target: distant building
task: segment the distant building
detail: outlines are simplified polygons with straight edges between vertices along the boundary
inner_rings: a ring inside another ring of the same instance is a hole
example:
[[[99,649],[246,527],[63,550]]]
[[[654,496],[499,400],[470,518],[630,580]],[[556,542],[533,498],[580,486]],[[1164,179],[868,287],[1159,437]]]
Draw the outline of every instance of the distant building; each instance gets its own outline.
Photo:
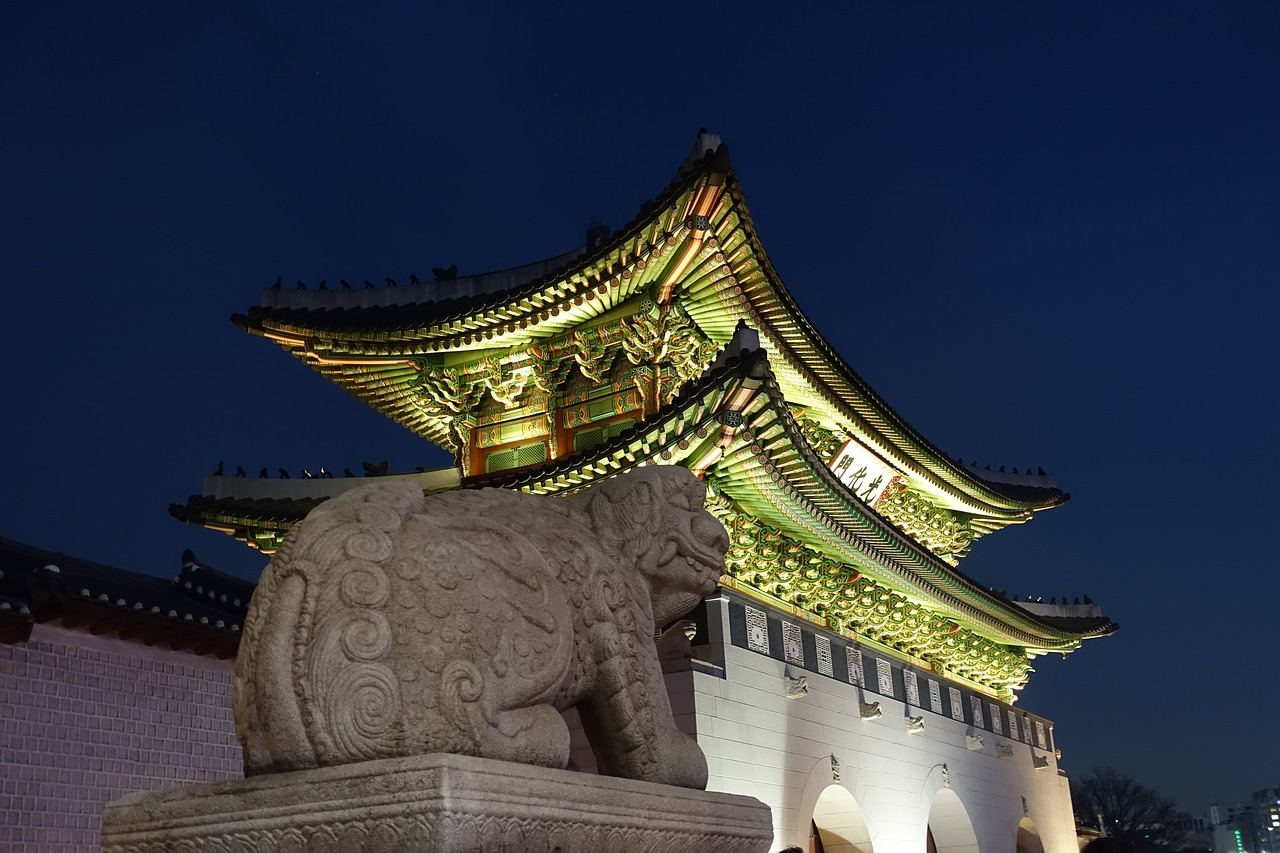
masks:
[[[1204,835],[1210,827],[1204,817],[1187,817],[1174,823],[1174,827],[1187,835],[1192,837]]]
[[[1246,810],[1249,807],[1242,805],[1225,805],[1215,804],[1210,805],[1208,819],[1211,826],[1215,827],[1223,825],[1234,819],[1236,815]]]
[[[1254,792],[1251,798],[1252,815],[1254,828],[1254,842],[1256,846],[1254,853],[1280,853],[1280,790],[1273,788]]]
[[[1213,827],[1213,853],[1259,853],[1255,838],[1255,828],[1252,811],[1248,807],[1235,807],[1230,811],[1227,820]]]

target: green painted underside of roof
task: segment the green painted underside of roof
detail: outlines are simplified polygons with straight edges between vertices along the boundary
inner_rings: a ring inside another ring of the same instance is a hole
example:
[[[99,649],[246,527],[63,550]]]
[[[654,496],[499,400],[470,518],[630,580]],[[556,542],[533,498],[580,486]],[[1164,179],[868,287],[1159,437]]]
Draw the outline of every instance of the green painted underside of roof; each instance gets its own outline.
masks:
[[[1068,651],[1077,647],[1084,635],[1056,629],[976,586],[898,532],[840,484],[805,442],[762,353],[711,371],[653,417],[595,449],[531,469],[472,478],[468,486],[494,485],[544,495],[572,493],[606,477],[646,464],[683,464],[695,468],[717,444],[727,444],[724,456],[706,471],[713,509],[735,535],[728,566],[736,584],[757,588],[822,617],[831,628],[860,633],[1004,695],[1026,683],[1026,651]],[[247,518],[233,519],[224,503],[214,524],[263,545],[278,535],[279,519],[264,530]],[[725,426],[739,423],[729,412],[741,414],[741,428]]]
[[[677,290],[690,317],[715,340],[725,339],[740,320],[758,330],[786,401],[807,408],[809,417],[849,433],[909,478],[912,487],[928,493],[946,507],[989,517],[994,527],[1028,519],[1034,510],[1058,504],[1066,498],[1061,492],[1031,501],[1011,499],[970,475],[915,431],[856,374],[807,319],[772,266],[758,238],[735,174],[727,175],[725,196],[711,222],[727,274],[715,280],[691,282]]]
[[[713,157],[643,208],[642,215],[602,250],[541,281],[476,300],[375,309],[257,309],[237,321],[250,331],[267,335],[366,402],[432,442],[455,449],[462,444],[456,418],[469,403],[470,386],[435,388],[424,396],[424,359],[509,357],[559,341],[561,347],[571,346],[573,335],[616,316],[641,297],[655,298],[665,284],[702,333],[719,346],[728,341],[739,319],[758,329],[786,401],[809,410],[810,417],[851,434],[909,478],[910,484],[947,508],[981,516],[980,524],[993,528],[1026,520],[1034,510],[1061,503],[1066,495],[1048,488],[1033,498],[1011,498],[960,468],[913,430],[851,370],[805,317],[774,270],[755,233],[738,181],[726,164]],[[693,227],[689,213],[701,199],[716,196],[705,231]],[[456,402],[440,404],[439,396]]]
[[[925,662],[949,676],[962,678],[1007,697],[1026,683],[1031,670],[1026,651],[1020,647],[1003,645],[958,625],[955,621],[820,553],[804,543],[760,522],[719,495],[713,495],[708,506],[730,533],[730,546],[725,563],[734,588],[755,590],[800,609],[806,618],[823,622],[828,629],[872,640],[909,658]]]

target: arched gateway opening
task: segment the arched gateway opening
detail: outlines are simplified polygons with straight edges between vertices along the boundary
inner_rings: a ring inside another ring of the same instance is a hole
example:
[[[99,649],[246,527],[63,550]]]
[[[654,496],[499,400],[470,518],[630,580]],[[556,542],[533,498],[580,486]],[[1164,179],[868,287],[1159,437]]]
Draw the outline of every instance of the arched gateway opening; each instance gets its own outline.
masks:
[[[1034,822],[1028,817],[1023,816],[1018,825],[1016,840],[1016,853],[1045,853],[1044,846]]]
[[[809,853],[873,853],[870,837],[861,808],[851,793],[841,785],[833,784],[824,789],[815,804],[812,821]]]
[[[948,788],[943,788],[935,794],[929,814],[927,836],[927,853],[978,853],[976,834],[966,810],[956,793]]]
[[[840,785],[827,785],[813,807],[813,819],[809,832],[809,853],[872,853],[872,839],[863,816],[863,809],[848,789]]]

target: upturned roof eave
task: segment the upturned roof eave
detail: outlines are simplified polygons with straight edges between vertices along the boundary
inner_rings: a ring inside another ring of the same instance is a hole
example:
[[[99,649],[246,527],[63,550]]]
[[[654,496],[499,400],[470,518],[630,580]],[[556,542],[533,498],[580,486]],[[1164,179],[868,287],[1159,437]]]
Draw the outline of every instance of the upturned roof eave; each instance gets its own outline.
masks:
[[[983,635],[1000,642],[1056,651],[1068,651],[1078,646],[1081,636],[1054,628],[988,592],[938,559],[848,491],[818,458],[803,437],[764,358],[757,359],[767,366],[760,382],[778,416],[788,422],[788,439],[807,463],[807,476],[814,482],[820,482],[832,499],[832,507],[842,506],[845,514],[862,518],[883,546],[890,543],[902,556],[862,551],[857,562],[882,580],[936,606],[942,602],[944,610]],[[591,478],[580,473],[585,467],[601,465],[605,459],[618,470],[648,462],[631,450],[641,435],[661,433],[664,424],[715,385],[735,378],[728,367],[710,371],[694,381],[653,419],[640,423],[601,446],[545,464],[513,472],[476,476],[464,480],[464,487],[488,486],[554,493],[584,488]],[[844,531],[847,543],[866,538],[867,529]],[[772,521],[781,528],[795,530],[794,523],[779,515]],[[668,442],[647,441],[656,456]],[[835,550],[834,555],[848,560],[849,550]],[[616,456],[627,451],[633,458],[623,463]],[[734,361],[732,371],[744,370],[742,363]],[[771,478],[775,471],[765,471],[765,479]],[[803,538],[813,541],[809,530]]]
[[[748,293],[752,316],[751,320],[806,382],[812,395],[828,404],[828,417],[845,423],[881,447],[898,450],[894,462],[910,474],[967,503],[979,502],[999,515],[1010,512],[1017,516],[1006,520],[1025,520],[1033,512],[1062,505],[1070,496],[1057,488],[1045,488],[1043,496],[1035,500],[1017,500],[957,464],[919,433],[860,377],[810,321],[775,270],[758,236],[736,174],[730,172],[725,184],[767,285],[763,293],[770,302],[759,301],[756,290]],[[829,368],[832,381],[817,375],[809,366],[818,361]]]
[[[893,587],[934,606],[991,640],[1041,650],[1066,651],[1076,647],[1085,635],[1059,630],[997,598],[931,554],[851,493],[835,478],[807,444],[762,353],[757,353],[749,364],[734,358],[687,384],[678,397],[642,422],[602,445],[534,467],[469,477],[459,481],[464,488],[498,487],[546,494],[567,493],[585,487],[599,477],[615,474],[638,465],[687,461],[681,442],[693,452],[695,430],[713,428],[722,404],[751,372],[760,398],[786,426],[787,445],[805,462],[792,487],[814,497],[807,510],[820,525],[831,519],[843,519],[839,535],[845,543],[859,542],[861,550],[853,558],[850,548],[819,547],[835,558],[851,562]],[[315,494],[255,499],[228,495],[192,496],[186,507],[174,506],[170,511],[181,520],[226,529],[267,523],[279,535],[325,497],[321,492],[342,481],[290,481],[290,487],[314,486]],[[814,543],[811,530],[800,528],[776,511],[766,521]],[[725,491],[736,500],[750,502],[752,497],[731,486]],[[723,463],[737,465],[757,465],[750,459]],[[774,472],[761,469],[765,480]]]
[[[874,556],[873,574],[879,574],[886,582],[934,603],[943,602],[953,615],[988,637],[993,629],[1003,636],[990,637],[1004,642],[1062,651],[1078,646],[1080,637],[1072,632],[1063,631],[997,597],[931,553],[852,493],[814,452],[791,415],[781,388],[770,371],[763,387],[782,422],[790,445],[805,462],[800,475],[821,487],[808,492],[814,496],[814,510],[838,522],[842,516],[859,521],[856,528],[846,528],[845,541],[870,542],[882,550]],[[773,480],[774,471],[766,471],[769,481]]]
[[[554,288],[636,245],[637,238],[654,227],[659,216],[670,216],[672,204],[716,175],[724,184],[741,220],[754,256],[768,284],[764,294],[773,304],[753,301],[753,320],[778,351],[777,356],[791,363],[809,389],[801,396],[826,401],[830,419],[847,423],[854,434],[861,433],[889,455],[899,468],[977,514],[988,514],[1004,523],[1025,520],[1033,512],[1061,505],[1070,496],[1055,488],[1046,488],[1034,499],[1018,499],[959,466],[913,428],[856,373],[807,318],[775,270],[758,237],[724,146],[715,153],[704,156],[698,165],[682,173],[596,252],[585,254],[554,272],[510,289],[466,300],[465,308],[437,302],[430,323],[441,327],[473,315],[498,311]],[[280,342],[304,358],[311,354],[307,340],[395,336],[402,343],[410,325],[389,332],[385,327],[368,333],[329,328],[332,318],[353,314],[346,309],[278,309],[262,307],[232,316],[232,322],[246,331],[271,337],[284,334],[297,340]],[[533,328],[519,337],[532,340],[541,333]],[[308,325],[299,321],[305,317],[327,319]],[[582,313],[587,323],[599,304]],[[827,369],[822,371],[808,370],[816,361]],[[391,416],[405,423],[406,413]],[[432,335],[418,328],[424,339]],[[440,438],[429,430],[432,441]]]
[[[109,635],[225,659],[235,656],[247,595],[234,607],[218,598],[192,591],[191,574],[185,566],[179,577],[170,581],[31,546],[15,540],[0,538],[0,597],[21,604],[21,616],[31,624],[50,623],[95,634]],[[245,583],[222,573],[209,572],[202,564],[195,571],[204,571],[212,580],[242,589]]]
[[[609,240],[595,251],[587,251],[551,272],[509,288],[478,294],[473,297],[445,300],[418,299],[404,305],[388,305],[375,310],[416,307],[428,310],[429,323],[435,326],[456,322],[478,314],[490,313],[538,296],[548,289],[561,288],[571,279],[621,255],[630,254],[637,242],[661,215],[670,213],[681,197],[703,183],[715,170],[727,167],[727,147],[725,157],[709,152],[678,174],[658,195],[643,204],[637,216],[611,235]],[[367,330],[358,328],[327,328],[325,323],[369,309],[348,308],[340,304],[343,291],[331,290],[325,296],[334,303],[330,306],[310,308],[279,308],[270,304],[272,288],[264,289],[264,304],[250,308],[246,314],[235,313],[231,317],[232,323],[246,332],[269,335],[273,332],[303,335],[313,333],[337,339],[346,333],[357,339]],[[295,315],[325,318],[319,323],[304,325],[289,322]],[[419,328],[418,332],[424,340],[433,336],[430,330]],[[412,331],[408,325],[395,328],[396,332]],[[421,295],[426,295],[428,285],[419,285]],[[526,266],[535,267],[546,262],[536,262]],[[410,288],[404,287],[396,292],[407,293]]]

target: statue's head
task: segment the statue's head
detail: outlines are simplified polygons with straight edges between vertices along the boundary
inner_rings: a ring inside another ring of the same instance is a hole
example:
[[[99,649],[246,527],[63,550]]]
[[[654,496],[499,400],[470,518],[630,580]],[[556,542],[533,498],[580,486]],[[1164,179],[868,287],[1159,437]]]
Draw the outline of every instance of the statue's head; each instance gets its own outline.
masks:
[[[701,482],[686,469],[676,466],[646,466],[591,488],[583,497],[592,527],[608,552],[616,554],[623,565],[630,565],[647,581],[654,608],[655,624],[660,627],[687,613],[704,597],[713,592],[724,569],[723,559],[730,540],[722,524],[704,508],[705,490]]]

